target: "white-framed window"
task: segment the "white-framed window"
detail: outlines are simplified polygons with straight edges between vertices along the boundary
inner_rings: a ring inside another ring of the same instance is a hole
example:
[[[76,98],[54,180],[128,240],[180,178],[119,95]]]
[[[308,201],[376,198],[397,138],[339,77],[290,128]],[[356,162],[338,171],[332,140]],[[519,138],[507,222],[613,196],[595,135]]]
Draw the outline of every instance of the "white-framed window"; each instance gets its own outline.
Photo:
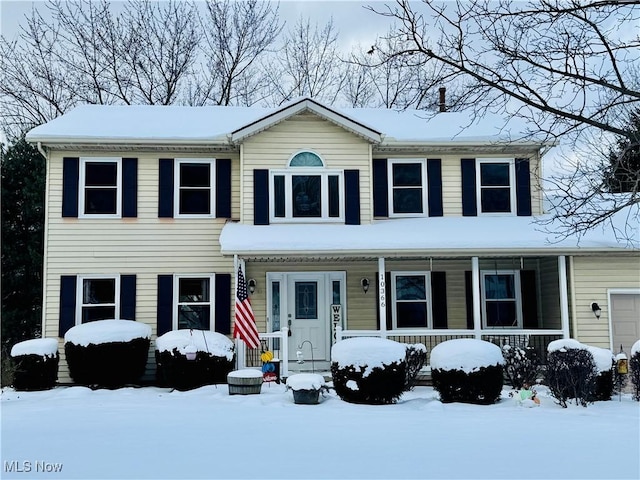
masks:
[[[213,320],[215,291],[215,275],[197,274],[174,275],[174,302],[173,329],[189,329],[214,330]]]
[[[516,212],[515,169],[515,159],[501,159],[494,158],[490,159],[477,159],[476,177],[478,214],[513,214]]]
[[[415,216],[422,216],[427,215],[428,209],[426,159],[390,159],[388,171],[388,183],[390,191],[389,198],[389,217]]]
[[[88,275],[78,277],[78,287],[76,290],[76,322],[77,324],[106,319],[118,319],[120,316],[120,275]]]
[[[79,196],[78,201],[80,217],[93,218],[121,218],[122,192],[122,163],[120,158],[106,157],[80,157],[79,186]]]
[[[271,223],[286,222],[339,222],[344,221],[344,176],[343,171],[326,169],[324,161],[316,153],[309,151],[301,151],[292,156],[288,163],[287,169],[270,170],[270,219]]]
[[[481,270],[481,286],[483,317],[483,327],[488,328],[498,328],[503,327],[522,328],[522,302],[519,270]]]
[[[392,324],[394,329],[411,328],[431,328],[432,324],[431,279],[430,272],[420,272],[406,271],[404,272],[391,272],[391,278],[392,286],[391,291],[393,304],[392,315]]]
[[[195,158],[176,158],[175,163],[174,202],[174,217],[215,217],[215,194],[214,190],[215,180],[215,159]]]

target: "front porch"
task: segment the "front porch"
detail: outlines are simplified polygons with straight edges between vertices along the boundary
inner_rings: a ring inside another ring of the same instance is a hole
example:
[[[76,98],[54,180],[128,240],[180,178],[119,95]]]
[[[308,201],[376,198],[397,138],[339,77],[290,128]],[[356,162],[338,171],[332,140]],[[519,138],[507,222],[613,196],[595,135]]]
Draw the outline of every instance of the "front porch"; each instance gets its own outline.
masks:
[[[407,343],[423,343],[427,348],[427,365],[432,348],[446,340],[461,338],[476,338],[502,345],[507,344],[534,347],[541,362],[546,361],[546,347],[552,340],[570,337],[568,288],[565,256],[474,256],[472,257],[354,258],[302,260],[254,258],[246,259],[245,270],[255,287],[252,297],[262,343],[261,350],[271,350],[280,361],[281,375],[285,378],[290,372],[305,371],[328,372],[331,346],[342,339],[360,336],[375,336]],[[238,343],[238,366],[261,367],[260,350],[246,350],[243,343]],[[300,315],[298,302],[303,302],[308,315]],[[320,328],[309,329],[309,324]]]

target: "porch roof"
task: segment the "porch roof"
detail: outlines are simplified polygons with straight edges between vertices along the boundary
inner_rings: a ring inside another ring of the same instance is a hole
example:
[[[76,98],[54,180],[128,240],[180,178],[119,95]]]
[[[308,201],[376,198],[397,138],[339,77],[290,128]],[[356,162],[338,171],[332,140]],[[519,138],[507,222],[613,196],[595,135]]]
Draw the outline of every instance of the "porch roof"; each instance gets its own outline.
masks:
[[[380,220],[364,225],[302,224],[276,224],[260,226],[229,222],[224,226],[220,239],[222,253],[249,256],[307,256],[354,257],[430,255],[435,256],[450,255],[540,255],[585,254],[603,252],[640,252],[637,225],[626,225],[628,232],[614,230],[611,226],[597,227],[579,237],[554,238],[549,232],[553,232],[553,225],[543,225],[544,217],[509,217],[441,217]]]

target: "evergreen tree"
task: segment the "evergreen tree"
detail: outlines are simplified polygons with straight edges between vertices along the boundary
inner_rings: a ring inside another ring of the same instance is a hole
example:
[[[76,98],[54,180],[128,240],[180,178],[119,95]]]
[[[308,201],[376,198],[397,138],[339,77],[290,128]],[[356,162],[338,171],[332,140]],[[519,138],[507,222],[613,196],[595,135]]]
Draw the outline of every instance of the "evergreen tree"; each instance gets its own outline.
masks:
[[[610,192],[615,193],[640,193],[640,107],[632,112],[629,117],[628,127],[629,135],[621,138],[617,141],[615,147],[610,151],[609,156],[610,167],[606,174],[606,183]]]
[[[45,185],[45,161],[35,146],[30,145],[23,138],[1,151],[1,192],[2,226],[1,250],[2,312],[1,330],[3,350],[20,341],[38,336],[41,328],[44,209]]]

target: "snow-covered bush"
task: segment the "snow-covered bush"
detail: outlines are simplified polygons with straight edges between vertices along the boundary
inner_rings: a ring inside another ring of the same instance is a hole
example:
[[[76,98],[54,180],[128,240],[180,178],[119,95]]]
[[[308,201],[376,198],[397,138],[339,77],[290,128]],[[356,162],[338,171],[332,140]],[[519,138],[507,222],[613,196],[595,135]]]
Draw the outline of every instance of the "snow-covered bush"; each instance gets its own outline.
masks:
[[[613,394],[614,386],[614,369],[615,363],[614,356],[611,350],[592,346],[587,346],[588,351],[592,354],[597,371],[597,375],[595,381],[593,396],[593,400],[598,401],[605,401],[610,400]]]
[[[634,390],[633,393],[634,398],[636,401],[640,401],[640,339],[633,344],[631,351],[631,356],[629,362],[629,373]]]
[[[551,342],[548,346],[547,366],[545,376],[545,383],[548,387],[552,395],[562,407],[566,408],[568,399],[575,399],[576,404],[585,406],[593,401],[595,389],[596,378],[598,373],[593,355],[586,346],[573,339],[562,339]]]
[[[65,341],[64,348],[71,378],[77,383],[99,387],[116,388],[130,384],[137,384],[145,371],[150,347],[151,327],[144,323],[128,320],[111,319],[95,321],[75,326],[68,330],[64,337]]]
[[[235,348],[233,342],[224,335],[213,331],[181,329],[168,332],[156,339],[156,348],[155,355],[157,367],[157,380],[160,385],[174,388],[178,390],[188,390],[207,385],[226,383],[228,374],[234,369],[235,357]]]
[[[331,356],[332,360],[331,369],[334,389],[342,400],[352,403],[375,404],[386,404],[395,403],[406,389],[407,367],[406,359],[407,355],[407,345],[387,339],[368,337],[357,337],[343,340],[336,343],[332,349]]]
[[[539,361],[538,356],[534,347],[526,346],[528,347],[512,346],[507,344],[502,347],[502,353],[505,361],[504,368],[504,372],[507,380],[514,389],[521,389],[525,383],[531,385],[535,383],[537,377],[539,366]]]
[[[406,349],[406,362],[407,366],[406,368],[405,391],[411,390],[415,385],[418,373],[426,362],[427,354],[427,349],[423,344],[420,343],[416,344],[407,344]]]
[[[435,390],[439,392],[441,401],[445,403],[456,402],[479,404],[493,404],[499,400],[503,385],[503,370],[504,360],[500,347],[492,343],[482,340],[465,338],[449,340],[436,345],[431,352],[431,364],[433,385]]]
[[[14,364],[13,381],[13,385],[16,390],[42,390],[49,389],[54,387],[57,379],[59,359],[58,350],[58,339],[48,338],[37,339],[27,340],[16,344],[12,347],[11,354],[12,360]]]

